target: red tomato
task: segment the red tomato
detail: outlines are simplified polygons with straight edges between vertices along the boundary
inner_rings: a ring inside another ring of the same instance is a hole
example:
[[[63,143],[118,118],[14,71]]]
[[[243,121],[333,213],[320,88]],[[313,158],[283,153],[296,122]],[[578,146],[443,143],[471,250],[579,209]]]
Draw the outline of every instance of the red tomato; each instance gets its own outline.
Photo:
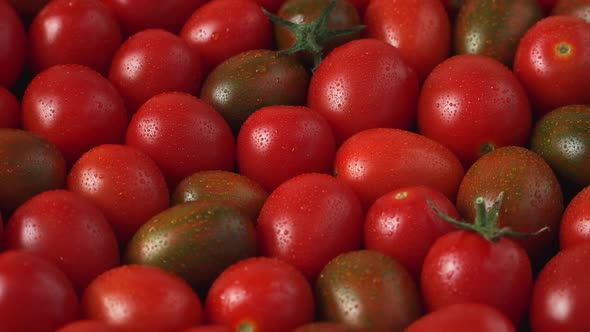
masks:
[[[590,304],[590,280],[587,276],[590,272],[590,244],[580,244],[580,245],[568,248],[560,252],[547,263],[538,276],[535,282],[532,295],[530,311],[530,320],[533,332],[577,332],[590,330],[590,317],[587,309]]]
[[[418,125],[420,133],[445,145],[457,155],[463,164],[467,168],[482,155],[497,147],[511,145],[524,146],[528,141],[532,125],[532,115],[527,94],[515,75],[505,66],[491,57],[481,55],[465,54],[447,59],[435,68],[424,83],[420,94],[418,110]]]
[[[367,7],[363,22],[366,26],[364,33],[366,37],[382,40],[398,48],[403,58],[417,73],[419,81],[423,81],[436,65],[441,62],[449,56],[451,47],[451,26],[448,14],[440,0],[372,0]]]
[[[336,148],[334,136],[329,123],[318,113],[304,106],[293,106],[279,105],[263,107],[250,115],[240,129],[237,139],[237,160],[240,173],[258,182],[271,191],[285,181],[299,174],[314,172],[329,173],[332,169]]]
[[[169,206],[169,192],[164,177],[155,162],[144,153],[132,147],[112,144],[106,144],[95,147],[83,155],[73,166],[67,178],[67,188],[85,197],[102,210],[114,230],[121,248],[125,245],[139,227],[149,219]]]
[[[117,19],[111,11],[99,0],[54,0],[44,7],[35,18],[28,30],[29,38],[29,59],[32,72],[37,73],[56,64],[79,64],[88,66],[106,76],[110,65],[112,57],[122,41],[122,37]]]
[[[2,86],[0,86],[0,128],[20,128],[21,124],[21,113],[20,104],[16,96],[11,92]]]
[[[590,185],[576,194],[566,207],[561,218],[559,236],[561,250],[578,245],[583,243],[590,242]]]
[[[114,328],[110,327],[105,323],[99,321],[87,320],[78,320],[80,321],[75,321],[67,324],[59,328],[54,332],[114,332]]]
[[[211,106],[198,98],[186,93],[169,92],[157,95],[149,99],[133,116],[127,129],[125,141],[127,145],[132,146],[146,153],[157,163],[165,177],[170,188],[174,188],[181,180],[198,171],[213,170],[224,170],[229,171],[234,169],[235,151],[235,140],[232,130],[222,116]]]
[[[0,310],[0,322],[2,322],[2,330],[9,332],[15,331],[40,332],[53,331],[60,326],[77,318],[78,310],[78,303],[76,294],[70,282],[61,270],[48,261],[30,253],[16,250],[9,250],[0,254]]]
[[[373,203],[367,212],[364,224],[364,242],[365,248],[382,252],[403,265],[412,275],[416,281],[420,281],[420,275],[424,259],[430,247],[438,237],[455,229],[455,227],[437,216],[426,200],[427,198],[444,213],[456,219],[461,219],[454,205],[445,195],[434,189],[423,186],[413,186],[396,189],[382,196]]]
[[[335,49],[320,63],[310,81],[307,100],[308,106],[322,114],[331,125],[338,144],[355,133],[366,129],[378,127],[392,127],[406,129],[411,127],[415,119],[418,94],[418,82],[416,74],[412,68],[407,65],[398,49],[382,41],[373,39],[359,39],[347,43]]]
[[[441,308],[422,317],[411,324],[404,332],[476,332],[516,332],[514,325],[505,315],[493,307],[479,303],[462,303]]]
[[[14,8],[5,0],[0,0],[0,31],[3,31],[0,34],[0,85],[10,89],[15,83],[19,77],[24,66],[25,60],[26,36],[23,24]]]
[[[522,38],[517,49],[514,64],[514,72],[523,84],[537,113],[541,115],[561,106],[576,104],[590,104],[590,95],[587,88],[590,84],[590,24],[579,18],[571,16],[552,16],[541,20],[531,27]]]
[[[85,287],[99,274],[119,264],[119,250],[113,230],[101,211],[80,195],[66,190],[55,190],[44,192],[33,197],[19,207],[12,215],[8,221],[5,232],[6,244],[7,249],[18,249],[30,251],[43,257],[54,263],[58,267],[70,278],[75,289],[81,294]]]
[[[100,144],[111,143],[123,143],[128,117],[123,101],[117,91],[109,81],[97,72],[85,66],[70,64],[51,67],[35,77],[27,87],[22,103],[22,117],[24,129],[40,135],[58,147],[70,166],[85,152],[92,147]]]
[[[351,187],[358,195],[366,209],[379,197],[391,191],[401,187],[419,185],[428,186],[445,194],[451,201],[455,200],[458,188],[464,173],[461,163],[451,151],[437,142],[423,136],[407,131],[388,128],[376,128],[363,131],[353,136],[343,143],[337,151],[335,159],[335,172],[338,178]]]
[[[134,113],[140,106],[150,98],[160,93],[175,91],[179,92],[196,93],[200,86],[202,78],[200,61],[198,55],[179,37],[167,31],[154,29],[149,29],[137,33],[127,39],[115,53],[110,67],[109,78],[121,94],[130,113]]]
[[[259,4],[253,1],[237,0],[214,0],[206,3],[194,12],[182,28],[180,35],[190,47],[196,50],[200,57],[204,76],[219,64],[232,56],[247,50],[260,49],[270,49],[273,45],[273,33],[271,21],[264,15]]]
[[[198,296],[183,279],[171,273],[155,267],[140,265],[124,265],[105,272],[92,281],[84,293],[82,300],[83,311],[86,318],[104,322],[113,327],[119,332],[128,331],[143,331],[174,332],[200,323],[202,319],[202,305]]]
[[[314,300],[312,290],[304,276],[292,266],[282,260],[264,257],[256,257],[243,260],[229,267],[215,280],[209,291],[206,299],[205,308],[208,318],[212,323],[229,325],[233,331],[289,331],[301,325],[311,322],[314,316]]]
[[[298,268],[311,281],[315,280],[324,266],[332,259],[342,253],[360,248],[362,241],[363,217],[362,206],[352,190],[339,180],[329,175],[316,173],[306,173],[288,180],[275,189],[266,200],[260,213],[257,226],[259,247],[263,255],[280,258]]]

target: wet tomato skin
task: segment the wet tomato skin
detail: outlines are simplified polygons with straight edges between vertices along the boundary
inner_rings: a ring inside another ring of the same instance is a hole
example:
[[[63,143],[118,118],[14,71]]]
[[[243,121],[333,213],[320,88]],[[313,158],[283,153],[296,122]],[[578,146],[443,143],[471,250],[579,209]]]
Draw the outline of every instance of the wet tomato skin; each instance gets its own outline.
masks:
[[[575,195],[566,207],[561,219],[559,237],[561,250],[585,243],[590,241],[590,228],[588,224],[590,223],[590,186],[587,186]]]
[[[20,75],[25,64],[25,58],[27,40],[25,28],[18,14],[11,4],[5,0],[0,1],[0,30],[3,32],[0,35],[0,86],[11,89],[13,87]]]

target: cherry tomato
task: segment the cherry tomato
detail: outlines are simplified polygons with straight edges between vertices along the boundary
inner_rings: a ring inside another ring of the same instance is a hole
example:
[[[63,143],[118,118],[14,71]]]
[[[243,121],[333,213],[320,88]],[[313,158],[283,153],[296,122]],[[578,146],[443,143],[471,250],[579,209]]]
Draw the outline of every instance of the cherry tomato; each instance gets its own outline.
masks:
[[[0,87],[0,128],[20,128],[21,124],[21,109],[20,104],[16,96],[12,92],[1,86]]]
[[[71,322],[59,328],[54,332],[114,332],[114,328],[110,327],[105,323],[99,321],[89,320],[80,320]]]
[[[552,7],[551,15],[568,15],[575,16],[581,18],[590,23],[590,0],[558,0],[553,8]]]
[[[0,35],[0,86],[8,88],[12,88],[22,72],[25,62],[25,58],[26,38],[25,29],[17,13],[10,3],[5,0],[0,0],[0,31],[3,31]]]
[[[590,242],[590,186],[587,186],[573,197],[566,207],[561,219],[559,234],[560,245],[561,249],[564,249],[578,245],[583,243]]]

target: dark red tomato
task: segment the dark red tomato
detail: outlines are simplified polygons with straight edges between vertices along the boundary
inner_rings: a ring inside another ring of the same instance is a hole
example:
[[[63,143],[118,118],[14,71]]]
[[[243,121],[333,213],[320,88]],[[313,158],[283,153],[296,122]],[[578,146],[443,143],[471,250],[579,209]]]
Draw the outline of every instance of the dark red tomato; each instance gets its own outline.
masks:
[[[344,324],[339,323],[327,322],[315,322],[306,324],[299,327],[291,332],[352,332],[352,328]]]
[[[526,92],[514,74],[505,66],[490,57],[481,55],[463,54],[447,59],[434,69],[423,85],[419,99],[418,114],[418,127],[421,134],[439,142],[447,147],[457,155],[466,169],[481,156],[497,147],[513,145],[523,146],[527,143],[532,125],[532,113]]]
[[[423,136],[407,131],[389,128],[376,128],[363,131],[351,137],[341,145],[336,154],[335,163],[335,172],[338,178],[351,187],[358,195],[366,209],[381,196],[391,191],[401,187],[420,185],[428,186],[446,195],[451,201],[455,201],[458,188],[464,173],[461,163],[451,151],[437,142]]]
[[[24,27],[17,13],[10,3],[5,0],[0,0],[0,31],[3,31],[0,35],[0,85],[11,89],[19,77],[24,66],[25,60],[26,36]]]
[[[198,296],[184,280],[174,274],[152,266],[136,265],[124,265],[110,270],[95,278],[85,291],[82,300],[83,313],[86,318],[103,322],[115,328],[117,332],[147,331],[174,332],[198,324],[202,321],[202,305]]]
[[[420,318],[410,325],[404,332],[475,332],[516,332],[514,325],[504,314],[493,307],[485,304],[477,303],[462,303],[441,308]]]
[[[87,320],[80,320],[71,322],[59,328],[54,332],[115,332],[113,328],[109,326],[105,323],[99,321]]]
[[[292,266],[282,260],[264,257],[254,257],[239,262],[229,267],[215,280],[208,293],[206,300],[205,308],[208,319],[211,323],[229,325],[233,331],[289,331],[301,325],[311,322],[314,317],[314,299],[311,287],[302,274]]]
[[[21,124],[21,113],[20,104],[16,96],[10,91],[2,86],[0,86],[0,128],[20,128]]]
[[[579,18],[571,16],[551,16],[539,21],[528,30],[520,41],[515,57],[514,66],[514,72],[523,84],[527,92],[536,112],[541,115],[561,106],[573,104],[590,104],[590,95],[587,89],[590,84],[590,24]]]
[[[60,326],[77,318],[78,312],[78,299],[72,286],[65,274],[50,262],[33,254],[16,250],[9,250],[0,254],[0,299],[0,319],[3,331],[15,331],[42,332],[53,331]]]
[[[79,64],[88,66],[104,75],[108,73],[112,57],[122,41],[122,37],[117,19],[111,11],[99,0],[54,0],[44,7],[35,18],[28,30],[29,44],[29,64],[34,74],[54,65],[63,64]]]
[[[62,154],[55,146],[46,140],[30,132],[18,129],[6,129],[0,129],[0,179],[0,213],[7,219],[16,208],[33,196],[47,190],[63,188],[65,184],[66,172],[66,164]]]
[[[142,0],[102,0],[116,15],[121,26],[124,35],[128,36],[145,29],[164,29],[174,33],[178,33],[184,24],[194,11],[208,1],[206,0],[170,0],[164,1]]]
[[[424,261],[421,277],[422,294],[427,310],[432,311],[454,304],[476,302],[490,305],[504,313],[517,326],[524,320],[528,307],[533,280],[531,264],[524,248],[514,240],[504,237],[495,242],[486,239],[478,233],[460,230],[449,233],[438,238],[431,247]]]
[[[590,319],[587,309],[590,304],[590,280],[587,276],[590,272],[590,244],[581,244],[561,251],[549,261],[541,271],[535,282],[532,295],[530,311],[530,321],[533,332],[571,332],[588,331],[590,327]]]
[[[587,186],[573,197],[566,207],[564,212],[561,218],[559,234],[560,240],[560,245],[561,249],[564,249],[578,245],[583,243],[590,242],[590,186]]]
[[[263,185],[267,190],[271,191],[285,181],[299,174],[315,172],[322,173],[331,173],[334,157],[336,150],[335,140],[329,123],[318,113],[305,106],[290,106],[278,105],[264,107],[254,112],[243,124],[237,138],[237,162],[240,173]]]
[[[362,243],[363,219],[363,212],[361,204],[353,191],[338,179],[326,174],[312,173],[306,173],[288,180],[274,190],[263,205],[257,224],[259,247],[263,255],[279,258],[291,264],[300,270],[312,282],[317,278],[322,268],[332,259],[341,253],[360,248]]]
[[[441,62],[449,56],[451,47],[451,26],[448,14],[440,0],[371,0],[367,8],[364,19],[364,23],[367,27],[364,33],[366,37],[382,40],[398,48],[404,60],[416,71],[419,81],[423,81],[437,64]]]
[[[423,186],[413,186],[396,189],[382,196],[373,203],[367,212],[364,224],[364,244],[366,249],[371,249],[384,253],[403,265],[411,274],[418,283],[423,262],[428,250],[437,238],[455,229],[451,224],[438,217],[427,201],[428,198],[442,213],[460,220],[460,216],[454,204],[445,195],[434,189]]]
[[[146,153],[157,163],[165,177],[171,190],[184,178],[198,171],[213,170],[233,170],[235,162],[235,139],[230,127],[221,115],[210,105],[194,96],[187,93],[170,92],[157,95],[146,101],[132,117],[126,132],[125,143]]]
[[[25,92],[22,103],[22,116],[23,128],[39,135],[56,145],[62,153],[70,166],[86,151],[96,145],[108,143],[123,143],[128,117],[123,101],[114,86],[104,77],[97,72],[87,67],[73,64],[53,66],[35,77],[28,86]]]
[[[199,54],[204,75],[210,73],[213,68],[228,58],[244,51],[256,49],[271,49],[273,45],[273,34],[271,21],[264,15],[259,4],[253,1],[237,0],[214,0],[206,3],[194,12],[182,28],[180,35],[189,46]]]
[[[418,96],[418,81],[415,71],[407,65],[398,49],[382,41],[373,39],[359,39],[347,43],[333,50],[319,65],[311,79],[307,99],[308,106],[325,116],[332,127],[338,144],[354,134],[366,129],[380,127],[390,127],[407,129],[411,127],[415,119]]]
[[[590,23],[590,0],[558,0],[553,8],[552,7],[551,15],[566,15],[575,16],[585,20],[585,21]]]
[[[205,325],[188,328],[181,331],[182,332],[232,332],[232,330],[229,326],[223,325],[215,324],[213,325]]]
[[[41,193],[33,197],[20,206],[9,219],[5,230],[6,248],[26,250],[42,256],[52,262],[64,272],[70,279],[75,289],[81,294],[85,287],[99,274],[119,264],[119,248],[112,228],[101,211],[80,195],[66,190],[54,190]]]
[[[112,144],[105,144],[93,148],[83,155],[73,166],[67,178],[67,188],[87,198],[100,208],[115,231],[120,247],[124,248],[127,242],[139,227],[149,219],[169,206],[169,192],[164,177],[155,162],[142,152],[132,147]]]
[[[137,33],[125,40],[115,54],[110,67],[109,78],[121,94],[124,100],[129,113],[134,113],[142,104],[155,95],[165,92],[179,92],[196,93],[200,86],[202,78],[200,61],[198,55],[179,37],[165,30],[149,29]]]

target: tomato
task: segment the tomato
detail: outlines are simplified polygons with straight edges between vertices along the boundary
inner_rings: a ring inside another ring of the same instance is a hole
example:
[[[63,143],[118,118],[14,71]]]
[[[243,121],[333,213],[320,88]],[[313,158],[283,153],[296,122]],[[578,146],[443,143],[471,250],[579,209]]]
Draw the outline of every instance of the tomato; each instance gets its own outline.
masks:
[[[232,332],[231,328],[225,325],[216,324],[214,325],[205,325],[188,328],[181,331],[182,332]]]
[[[447,147],[457,155],[466,169],[482,155],[498,147],[512,145],[523,146],[527,143],[532,125],[532,114],[527,94],[518,80],[510,70],[499,62],[487,56],[464,54],[447,59],[434,69],[423,85],[419,99],[418,114],[418,127],[421,134],[439,142]]]
[[[304,67],[294,57],[280,54],[271,50],[251,50],[243,52],[231,57],[220,64],[208,75],[203,84],[200,94],[200,98],[212,105],[226,120],[236,135],[245,120],[256,110],[265,106],[276,105],[303,105],[306,101],[306,94],[309,81],[309,75]]]
[[[583,244],[561,251],[549,261],[541,271],[535,282],[533,290],[530,311],[530,321],[533,332],[551,332],[555,331],[566,332],[576,332],[590,330],[590,320],[586,310],[590,304],[590,283],[587,276],[590,271],[590,244]]]
[[[148,330],[166,332],[175,332],[202,322],[202,305],[198,296],[183,279],[171,273],[152,266],[134,265],[123,265],[105,272],[94,279],[85,291],[82,298],[84,317],[104,322],[120,331],[144,331]]]
[[[200,61],[198,55],[179,37],[167,31],[158,29],[149,29],[138,32],[123,42],[114,55],[109,72],[109,79],[122,95],[129,113],[135,113],[139,107],[151,97],[164,92],[179,92],[196,93],[200,87],[202,76]]]
[[[422,311],[419,293],[413,280],[405,268],[399,263],[385,255],[375,251],[361,250],[342,254],[333,259],[324,267],[316,284],[316,295],[319,319],[329,321],[342,323],[356,330],[369,331],[382,331],[401,332],[409,325],[420,316]]]
[[[105,75],[108,73],[112,57],[122,41],[122,37],[117,19],[111,11],[99,0],[54,0],[44,7],[34,19],[28,31],[29,59],[32,72],[37,73],[54,65],[63,64],[76,64],[85,65]]]
[[[573,197],[566,207],[561,219],[559,232],[560,248],[564,249],[578,245],[583,243],[590,242],[590,186],[587,186]]]
[[[54,332],[112,332],[115,330],[106,324],[102,322],[98,321],[88,320],[79,320],[77,321],[71,322],[59,328]]]
[[[25,62],[26,35],[24,26],[14,8],[5,0],[0,0],[0,31],[3,31],[0,35],[0,86],[8,88],[12,88],[22,72]]]
[[[581,18],[590,23],[590,1],[586,0],[558,0],[553,8],[552,7],[551,15],[568,15],[575,16]]]
[[[206,3],[194,12],[182,28],[180,35],[190,47],[196,50],[200,57],[204,75],[209,74],[213,68],[225,60],[242,52],[255,49],[271,49],[273,45],[273,35],[271,22],[264,14],[258,4],[254,1],[234,0],[214,0]]]
[[[338,144],[354,134],[367,129],[379,127],[390,127],[409,129],[414,122],[418,95],[418,80],[415,72],[403,59],[398,49],[382,41],[373,39],[359,39],[347,43],[333,50],[318,66],[310,82],[307,100],[307,105],[324,116],[331,125]]]
[[[420,318],[410,325],[404,332],[430,332],[434,331],[441,332],[516,332],[514,325],[504,314],[493,307],[485,304],[477,303],[462,303],[441,308]]]
[[[404,60],[416,71],[419,81],[422,83],[435,66],[449,56],[451,47],[451,24],[445,8],[439,0],[371,0],[365,14],[364,23],[367,27],[363,34],[367,37],[382,40],[398,48]]]
[[[29,23],[34,17],[50,0],[7,0],[16,10],[26,23]]]
[[[320,114],[305,106],[290,106],[278,105],[264,107],[256,111],[245,121],[240,130],[237,139],[237,162],[240,173],[262,184],[267,190],[271,191],[285,181],[297,175],[310,172],[331,173],[336,147],[335,139],[329,123]]]
[[[292,266],[285,262],[278,259],[263,257],[253,257],[239,262],[229,267],[215,280],[208,293],[205,304],[205,308],[208,319],[212,323],[229,325],[233,331],[289,331],[301,325],[311,322],[314,316],[314,302],[312,289],[302,274]]]
[[[570,16],[552,16],[539,21],[525,33],[518,46],[514,62],[514,72],[524,86],[537,114],[542,115],[558,107],[573,104],[590,104],[590,96],[586,88],[590,83],[590,24],[579,18]]]
[[[20,128],[21,124],[21,109],[20,104],[16,96],[12,92],[1,86],[0,87],[0,128]]]
[[[164,175],[170,188],[174,188],[182,179],[198,171],[211,170],[233,170],[235,161],[235,138],[228,124],[218,112],[205,102],[187,93],[170,92],[157,95],[147,100],[132,117],[126,132],[125,143],[146,153],[156,162]]]
[[[142,152],[134,148],[128,146],[112,144],[104,144],[91,149],[77,160],[67,177],[67,188],[87,198],[102,211],[115,231],[119,245],[122,249],[138,228],[150,218],[165,209],[169,206],[169,192],[164,177],[155,162]]]
[[[354,190],[361,200],[365,209],[369,208],[371,204],[381,196],[400,187],[419,185],[428,186],[446,195],[451,201],[455,201],[458,188],[464,173],[461,163],[451,151],[437,142],[415,133],[398,129],[384,128],[376,128],[363,131],[346,140],[337,150],[335,160],[335,172],[337,177]]]
[[[66,165],[63,156],[55,146],[46,140],[30,132],[18,129],[0,129],[0,175],[0,212],[7,219],[16,208],[33,196],[47,190],[63,188],[65,184],[66,174]]]
[[[310,323],[300,326],[291,332],[351,332],[351,329],[347,325],[338,323],[328,322],[314,322]]]
[[[126,128],[128,121],[128,116],[122,99],[112,84],[97,72],[87,67],[73,64],[52,66],[35,77],[27,87],[22,102],[22,116],[23,128],[39,135],[56,145],[60,150],[70,166],[85,152],[96,145],[110,143],[123,143]]]
[[[76,319],[78,312],[78,302],[76,294],[70,282],[63,272],[50,262],[30,253],[16,250],[10,250],[0,253],[0,297],[0,319],[3,331],[15,331],[42,332],[51,331],[68,322]]]
[[[353,191],[338,179],[326,174],[312,173],[306,173],[290,179],[283,183],[272,192],[264,204],[260,213],[257,226],[259,245],[262,255],[276,257],[290,263],[301,271],[313,283],[326,263],[341,253],[360,248],[362,243],[363,217],[363,212],[361,204]]]
[[[419,281],[424,258],[433,242],[440,236],[453,230],[453,226],[437,216],[427,202],[427,198],[444,213],[456,219],[461,218],[453,203],[445,195],[434,189],[423,186],[410,186],[396,189],[380,197],[372,204],[367,212],[364,223],[364,245],[366,249],[371,249],[384,253],[403,265],[411,274],[415,281]]]

